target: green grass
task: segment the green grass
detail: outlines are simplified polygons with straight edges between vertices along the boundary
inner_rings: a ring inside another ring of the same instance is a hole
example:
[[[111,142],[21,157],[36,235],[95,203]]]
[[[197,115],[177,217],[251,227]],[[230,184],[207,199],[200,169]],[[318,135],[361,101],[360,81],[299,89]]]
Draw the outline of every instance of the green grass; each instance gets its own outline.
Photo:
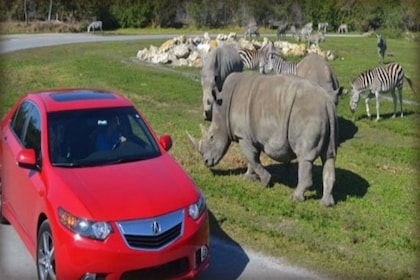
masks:
[[[363,99],[359,105],[354,123],[349,108],[349,95],[341,96],[338,110],[340,125],[340,143],[336,165],[337,180],[333,193],[337,203],[334,207],[324,208],[319,205],[319,199],[322,194],[322,171],[319,159],[314,166],[314,187],[308,191],[306,202],[294,204],[289,197],[297,183],[297,165],[277,163],[263,157],[263,162],[272,174],[275,183],[272,188],[263,189],[258,182],[247,182],[242,175],[246,168],[246,162],[237,145],[233,144],[220,164],[211,170],[204,167],[199,155],[189,144],[185,135],[186,130],[198,137],[200,123],[206,124],[202,119],[201,88],[199,80],[199,69],[164,67],[158,67],[132,61],[138,50],[153,45],[159,46],[163,41],[129,41],[71,45],[22,51],[0,56],[2,86],[1,91],[0,115],[4,114],[21,95],[28,91],[54,87],[93,87],[117,90],[131,99],[143,112],[158,134],[168,133],[173,137],[174,145],[170,152],[192,177],[205,194],[211,214],[211,228],[213,233],[233,240],[246,247],[266,252],[274,256],[285,257],[289,261],[338,279],[416,279],[416,252],[419,248],[417,227],[419,194],[418,169],[418,125],[420,106],[404,105],[405,118],[391,119],[392,103],[381,99],[381,113],[385,117],[377,123],[366,118]],[[348,88],[349,81],[365,69],[377,65],[375,38],[328,38],[321,46],[334,52],[338,58],[330,63],[337,74],[341,84]],[[417,43],[402,40],[388,40],[388,47],[393,56],[385,57],[387,61],[399,61],[407,74],[418,86]],[[403,92],[404,98],[414,100],[419,98],[405,84]],[[375,112],[375,105],[372,99],[370,111]]]

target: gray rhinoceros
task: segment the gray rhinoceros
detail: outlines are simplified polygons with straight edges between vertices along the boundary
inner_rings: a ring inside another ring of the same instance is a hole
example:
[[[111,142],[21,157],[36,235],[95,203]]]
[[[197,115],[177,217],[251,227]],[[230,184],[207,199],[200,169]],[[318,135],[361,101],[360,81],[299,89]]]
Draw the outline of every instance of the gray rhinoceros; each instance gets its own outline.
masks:
[[[330,66],[325,60],[324,58],[317,54],[313,53],[304,57],[297,65],[297,75],[305,78],[319,85],[325,89],[333,99],[336,105],[338,105],[338,99],[341,94],[344,88],[340,86],[336,75]]]
[[[213,105],[213,116],[211,124],[208,130],[202,126],[202,136],[200,140],[194,138],[187,132],[189,139],[201,154],[207,167],[215,166],[224,156],[232,142],[238,142],[243,153],[248,161],[248,167],[244,177],[251,180],[259,178],[263,186],[270,186],[271,174],[261,165],[260,155],[262,151],[271,158],[280,162],[287,162],[296,158],[298,162],[298,184],[292,196],[294,200],[303,201],[305,191],[312,186],[312,172],[313,162],[320,156],[323,164],[323,194],[321,203],[327,206],[335,204],[331,191],[335,182],[335,161],[337,152],[338,136],[338,125],[335,105],[323,88],[295,75],[265,75],[251,71],[246,71],[241,73],[233,73],[228,76],[224,84],[223,89]]]
[[[213,49],[205,56],[203,58],[201,74],[201,82],[203,94],[203,100],[204,120],[211,120],[211,116],[213,100],[213,95],[218,94],[222,89],[225,80],[228,75],[233,72],[243,72],[243,63],[237,50],[234,46],[228,45],[223,45],[214,49]]]

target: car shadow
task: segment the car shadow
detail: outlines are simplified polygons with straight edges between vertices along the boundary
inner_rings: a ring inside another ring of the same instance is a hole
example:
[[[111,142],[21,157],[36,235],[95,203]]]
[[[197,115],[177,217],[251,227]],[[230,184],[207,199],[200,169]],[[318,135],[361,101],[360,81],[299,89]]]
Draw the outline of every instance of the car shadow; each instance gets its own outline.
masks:
[[[342,202],[346,201],[348,197],[356,197],[361,198],[365,196],[370,185],[368,181],[354,172],[340,168],[335,168],[336,176],[336,181],[332,192],[335,202]],[[277,163],[264,166],[271,175],[271,187],[276,183],[280,183],[292,189],[296,188],[298,181],[298,162],[292,162],[288,163]],[[307,197],[307,199],[320,199],[323,193],[322,184],[322,165],[313,165],[313,185],[309,190],[315,190],[315,193]],[[222,170],[212,169],[212,173],[219,176],[238,175],[242,175],[246,173],[246,168],[238,168],[234,169],[228,169]]]
[[[224,221],[223,219],[217,220],[211,210],[209,210],[210,230],[211,234],[210,239],[210,265],[206,271],[199,275],[196,279],[202,280],[225,279],[223,280],[238,279],[245,269],[249,262],[249,258],[246,253],[239,244],[228,235],[220,226]]]

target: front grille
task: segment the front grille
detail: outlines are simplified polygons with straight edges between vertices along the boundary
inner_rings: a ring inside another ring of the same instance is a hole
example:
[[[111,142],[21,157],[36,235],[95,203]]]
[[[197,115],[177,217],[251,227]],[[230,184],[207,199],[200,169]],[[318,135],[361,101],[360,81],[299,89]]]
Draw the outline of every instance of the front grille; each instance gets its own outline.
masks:
[[[171,244],[183,235],[184,214],[184,210],[179,210],[164,215],[152,218],[126,221],[118,221],[116,224],[120,232],[128,247],[136,249],[153,250],[159,250]]]
[[[181,276],[189,271],[189,263],[188,258],[185,257],[156,267],[137,270],[131,271],[126,272],[122,275],[121,280],[126,280],[149,279],[168,279],[172,278],[176,276]]]
[[[142,235],[124,235],[127,242],[131,247],[149,249],[157,249],[162,247],[171,242],[181,235],[182,224],[181,223],[163,233],[159,235],[154,236]]]

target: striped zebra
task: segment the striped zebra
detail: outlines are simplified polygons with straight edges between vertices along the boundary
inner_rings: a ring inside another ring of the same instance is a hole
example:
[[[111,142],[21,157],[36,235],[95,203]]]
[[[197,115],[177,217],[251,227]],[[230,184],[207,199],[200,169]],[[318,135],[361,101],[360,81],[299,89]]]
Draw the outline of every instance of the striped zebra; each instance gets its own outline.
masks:
[[[255,35],[258,39],[260,36],[259,29],[256,23],[250,23],[246,28],[244,35],[245,40],[248,36],[251,40],[252,39],[252,35]]]
[[[94,21],[88,26],[87,30],[88,34],[90,31],[93,31],[94,34],[95,30],[98,30],[103,31],[102,26],[102,21]]]
[[[277,74],[288,74],[297,75],[297,63],[293,62],[290,62],[286,60],[278,54],[276,53],[270,53],[268,59],[267,63],[264,65],[264,69],[263,73],[268,73],[272,70]]]
[[[382,34],[376,34],[377,38],[377,51],[379,59],[379,63],[383,64],[384,62],[385,50],[386,52],[387,46],[386,41]]]
[[[368,102],[374,95],[376,100],[376,121],[380,120],[379,109],[379,94],[384,93],[391,92],[393,100],[393,119],[396,115],[397,98],[394,90],[397,88],[398,90],[401,117],[403,117],[402,98],[403,79],[405,78],[408,82],[410,87],[414,92],[413,86],[411,80],[405,76],[401,65],[397,63],[389,63],[391,64],[382,65],[378,67],[366,70],[356,77],[351,84],[352,90],[351,89],[350,108],[351,112],[354,113],[357,107],[361,93],[365,91],[369,91],[365,101],[367,116],[371,118]]]
[[[238,52],[245,67],[249,69],[249,70],[253,70],[257,68],[258,66],[260,74],[261,73],[265,73],[265,66],[268,62],[270,53],[273,52],[274,46],[273,42],[271,41],[259,49],[254,49],[240,48],[239,47]]]

